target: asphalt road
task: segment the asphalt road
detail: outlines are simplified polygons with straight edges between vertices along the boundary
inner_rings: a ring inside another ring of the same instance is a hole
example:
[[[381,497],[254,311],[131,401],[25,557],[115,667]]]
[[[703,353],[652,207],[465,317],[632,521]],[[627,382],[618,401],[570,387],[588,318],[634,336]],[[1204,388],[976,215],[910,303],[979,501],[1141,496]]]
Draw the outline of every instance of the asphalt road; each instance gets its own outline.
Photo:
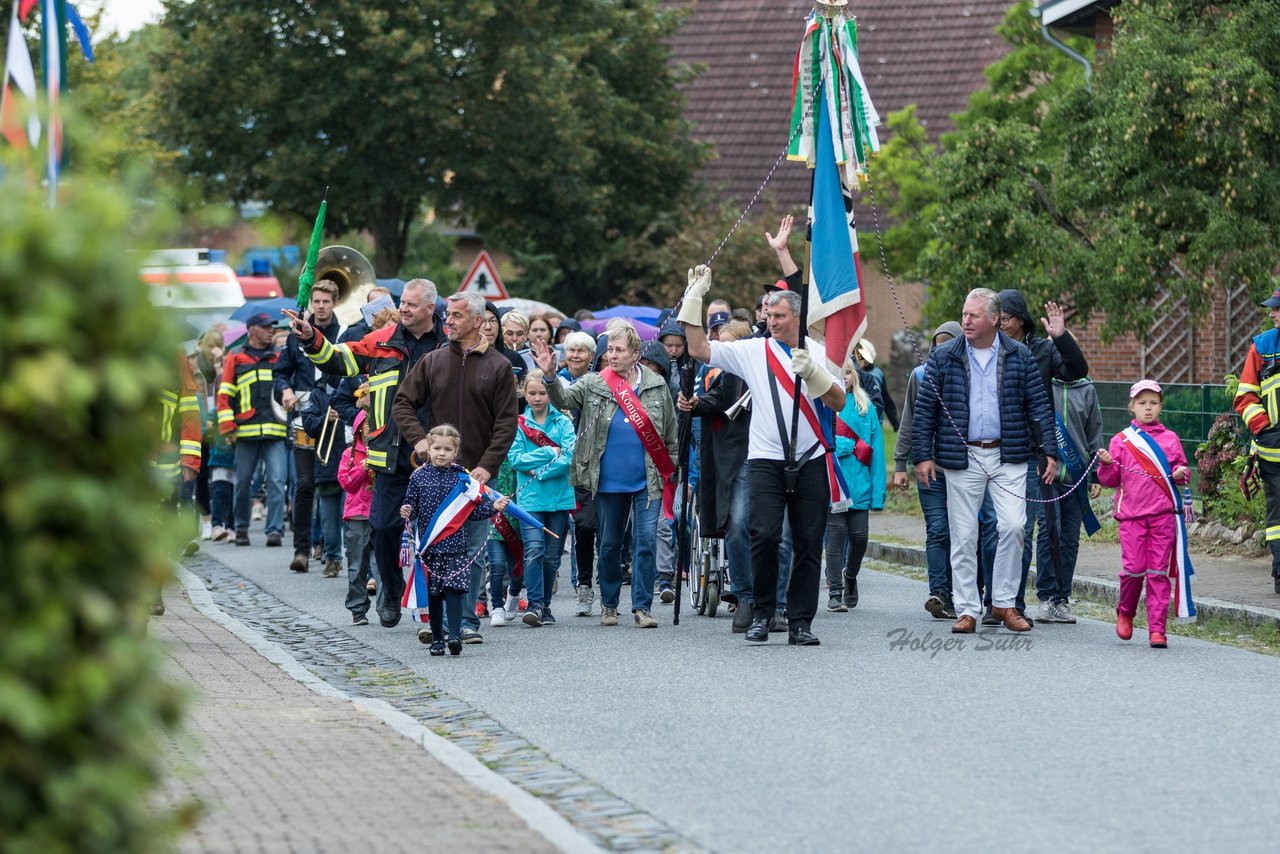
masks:
[[[925,585],[897,576],[864,571],[859,606],[849,614],[820,614],[814,625],[820,648],[789,648],[779,633],[766,646],[750,646],[729,631],[729,619],[697,617],[686,608],[680,626],[671,626],[671,606],[655,605],[660,629],[602,628],[595,618],[573,618],[565,563],[554,607],[558,626],[483,628],[485,644],[466,646],[461,658],[430,658],[407,620],[394,629],[352,628],[343,603],[345,579],[322,579],[315,561],[305,577],[287,571],[291,550],[207,545],[205,550],[291,605],[348,630],[542,748],[553,757],[717,851],[1106,850],[1275,850],[1275,781],[1270,720],[1280,706],[1280,659],[1175,636],[1168,650],[1150,650],[1140,629],[1128,644],[1117,640],[1112,624],[1082,619],[1076,626],[1040,625],[1023,637],[1000,630],[955,644],[946,623],[932,621],[922,608]]]

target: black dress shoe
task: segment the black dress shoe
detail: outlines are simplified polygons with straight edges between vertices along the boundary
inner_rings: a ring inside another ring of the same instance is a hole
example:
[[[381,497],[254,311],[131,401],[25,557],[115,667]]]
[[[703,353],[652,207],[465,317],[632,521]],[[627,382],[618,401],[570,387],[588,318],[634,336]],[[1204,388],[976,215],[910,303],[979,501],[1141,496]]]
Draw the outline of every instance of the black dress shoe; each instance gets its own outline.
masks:
[[[1280,576],[1275,576],[1273,580],[1274,580],[1274,589],[1275,593],[1280,594]]]
[[[770,629],[770,620],[767,618],[753,618],[751,623],[745,634],[745,639],[750,642],[767,642]]]
[[[382,626],[386,628],[396,627],[401,619],[401,611],[397,610],[393,612],[385,612],[379,611],[379,619]]]
[[[808,627],[800,626],[791,626],[788,630],[788,645],[815,646],[820,645],[819,639],[810,631]]]
[[[741,603],[737,607],[734,613],[732,624],[732,633],[745,633],[752,622],[752,607],[747,603]]]
[[[459,638],[450,638],[447,643],[449,654],[452,656],[459,656],[462,650],[463,641]]]

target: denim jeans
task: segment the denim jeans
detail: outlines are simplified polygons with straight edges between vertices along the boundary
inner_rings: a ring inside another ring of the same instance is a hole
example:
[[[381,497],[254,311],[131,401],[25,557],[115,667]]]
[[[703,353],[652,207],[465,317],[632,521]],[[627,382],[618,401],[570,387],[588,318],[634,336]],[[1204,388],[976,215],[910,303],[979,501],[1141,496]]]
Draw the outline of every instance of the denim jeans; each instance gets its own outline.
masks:
[[[234,522],[232,510],[234,486],[231,481],[224,480],[210,481],[211,524],[215,527],[234,528]]]
[[[348,585],[345,607],[354,614],[366,614],[370,606],[370,601],[367,590],[367,584],[370,574],[372,556],[371,527],[368,519],[352,519],[344,521],[345,535],[345,548],[347,557]]]
[[[467,559],[470,563],[470,584],[463,606],[462,629],[479,630],[480,622],[476,612],[476,606],[487,569],[486,548],[490,526],[490,519],[470,520],[464,525],[468,535],[468,544]]]
[[[661,508],[661,499],[650,500],[645,489],[632,493],[597,493],[595,497],[598,535],[600,543],[600,552],[598,572],[602,606],[616,609],[619,605],[622,583],[622,550],[628,518],[632,520],[633,547],[632,566],[631,601],[633,611],[649,611],[652,606],[656,567],[657,524]]]
[[[508,552],[504,541],[494,536],[489,539],[486,545],[489,577],[488,592],[490,610],[504,606],[509,591],[513,595],[519,594],[520,586],[515,579],[509,577],[511,567]]]
[[[522,523],[521,530],[524,546],[525,576],[529,605],[549,606],[552,594],[554,580],[560,567],[569,521],[568,511],[529,511],[531,515],[556,536],[549,535],[541,529]]]
[[[950,600],[952,593],[950,553],[950,529],[947,512],[945,477],[939,470],[937,479],[926,487],[917,483],[918,498],[924,516],[926,529],[926,557],[930,595],[938,595]],[[988,564],[983,562],[984,578],[988,577]]]
[[[1040,515],[1052,514],[1057,524],[1059,541],[1058,562],[1054,560],[1049,540],[1043,529],[1037,544],[1037,578],[1036,585],[1038,598],[1042,603],[1051,601],[1057,603],[1069,602],[1078,554],[1083,510],[1078,494],[1074,493],[1064,498],[1068,485],[1055,482],[1047,491],[1051,491],[1051,495],[1061,499],[1051,504],[1044,505]],[[1077,490],[1087,490],[1087,482],[1080,485]]]
[[[288,453],[283,439],[264,439],[260,440],[243,440],[235,444],[235,459],[236,485],[234,491],[234,515],[236,531],[248,531],[251,519],[252,482],[254,473],[260,463],[265,464],[267,493],[265,529],[267,534],[283,534],[284,496],[284,485]]]
[[[331,560],[341,561],[343,557],[342,542],[342,516],[345,493],[335,485],[322,485],[317,488],[315,498],[320,512],[321,528],[323,532],[323,560],[327,562]],[[328,486],[333,486],[336,491],[330,492]]]
[[[748,525],[749,521],[750,489],[747,465],[743,464],[734,479],[725,537],[730,577],[730,591],[737,599],[739,607],[750,606],[753,601],[751,563],[751,549]]]

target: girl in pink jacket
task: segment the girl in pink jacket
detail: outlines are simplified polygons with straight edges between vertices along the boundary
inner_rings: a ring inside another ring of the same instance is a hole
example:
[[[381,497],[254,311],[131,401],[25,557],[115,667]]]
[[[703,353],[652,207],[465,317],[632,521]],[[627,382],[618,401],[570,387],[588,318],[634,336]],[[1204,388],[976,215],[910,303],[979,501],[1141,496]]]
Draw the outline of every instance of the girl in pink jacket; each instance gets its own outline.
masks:
[[[368,625],[367,612],[370,606],[369,594],[376,588],[370,574],[372,549],[369,517],[373,487],[373,474],[367,462],[367,432],[366,413],[362,409],[354,420],[354,441],[343,453],[339,466],[338,479],[346,494],[343,515],[345,534],[345,547],[348,563],[348,588],[345,605],[352,614],[353,625],[359,626]]]
[[[1110,442],[1110,448],[1099,452],[1098,480],[1103,486],[1117,488],[1114,499],[1114,515],[1119,524],[1119,537],[1122,553],[1122,567],[1116,631],[1121,640],[1132,638],[1132,623],[1145,578],[1147,587],[1146,602],[1150,645],[1155,648],[1166,648],[1165,630],[1172,585],[1170,571],[1177,534],[1174,501],[1163,478],[1153,473],[1153,455],[1144,454],[1134,440],[1150,445],[1148,438],[1162,451],[1174,483],[1181,486],[1189,481],[1187,462],[1179,437],[1159,422],[1163,399],[1162,389],[1154,380],[1144,379],[1131,386],[1129,408],[1134,417],[1131,429],[1116,435]]]

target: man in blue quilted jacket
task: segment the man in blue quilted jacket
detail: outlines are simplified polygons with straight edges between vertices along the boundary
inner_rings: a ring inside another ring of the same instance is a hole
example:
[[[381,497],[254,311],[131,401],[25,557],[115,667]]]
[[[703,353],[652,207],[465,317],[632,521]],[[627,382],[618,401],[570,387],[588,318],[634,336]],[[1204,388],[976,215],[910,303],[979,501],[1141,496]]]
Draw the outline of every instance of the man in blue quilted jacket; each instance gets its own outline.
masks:
[[[914,407],[912,455],[917,478],[926,489],[940,468],[945,469],[953,578],[953,598],[958,618],[951,631],[973,634],[982,608],[977,586],[978,514],[989,488],[996,509],[998,542],[993,573],[993,614],[1012,632],[1028,631],[1032,626],[1015,608],[1027,511],[1025,501],[1028,461],[1041,454],[1048,458],[1043,480],[1051,484],[1057,472],[1057,457],[1053,413],[1034,357],[1026,346],[999,332],[1000,298],[992,289],[978,288],[968,293],[962,315],[963,335],[932,350]]]

